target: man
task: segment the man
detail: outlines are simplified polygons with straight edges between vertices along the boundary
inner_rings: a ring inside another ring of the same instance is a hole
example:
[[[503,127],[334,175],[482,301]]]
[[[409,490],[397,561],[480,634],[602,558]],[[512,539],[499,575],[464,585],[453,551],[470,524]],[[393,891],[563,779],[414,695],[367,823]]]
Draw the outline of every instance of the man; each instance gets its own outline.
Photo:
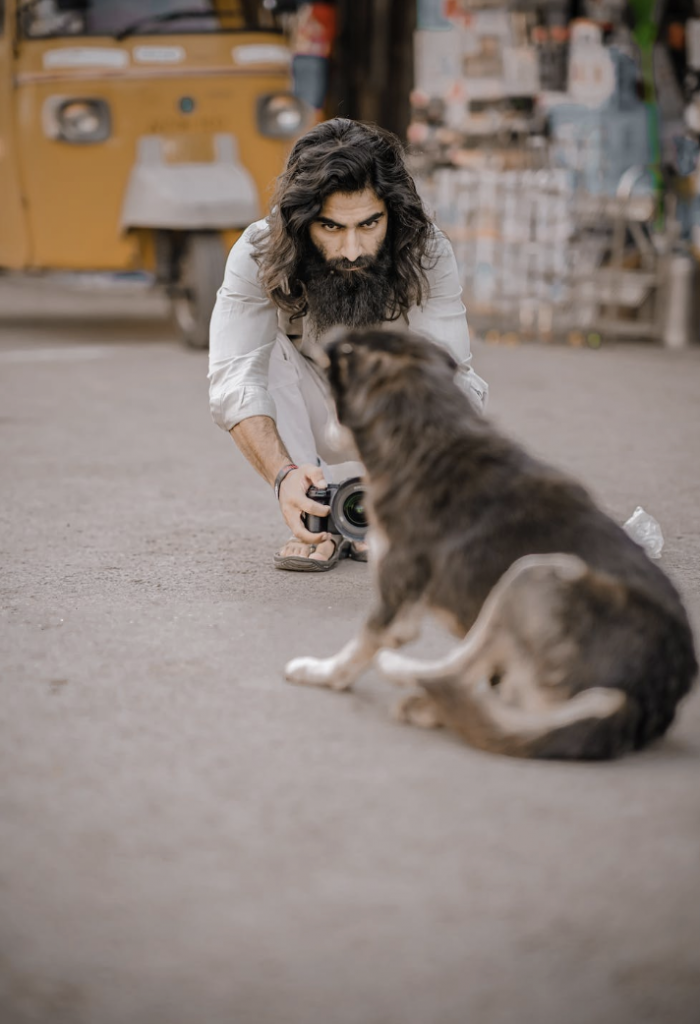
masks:
[[[312,534],[303,526],[302,513],[327,514],[328,508],[306,496],[308,488],[361,473],[361,467],[348,465],[354,454],[342,447],[342,434],[331,429],[335,420],[325,380],[312,359],[314,344],[332,326],[362,327],[399,321],[450,349],[460,366],[459,377],[468,393],[483,406],[488,387],[470,368],[469,336],[454,255],[448,240],[428,219],[405,165],[399,138],[378,127],[338,118],[317,125],[296,143],[276,187],[269,218],[251,225],[232,248],[212,318],[210,337],[210,405],[216,424],[227,430],[250,463],[275,490],[283,516],[293,535],[274,558],[278,568],[320,572],[334,567],[343,554],[365,562],[365,546],[346,542],[328,533]]]

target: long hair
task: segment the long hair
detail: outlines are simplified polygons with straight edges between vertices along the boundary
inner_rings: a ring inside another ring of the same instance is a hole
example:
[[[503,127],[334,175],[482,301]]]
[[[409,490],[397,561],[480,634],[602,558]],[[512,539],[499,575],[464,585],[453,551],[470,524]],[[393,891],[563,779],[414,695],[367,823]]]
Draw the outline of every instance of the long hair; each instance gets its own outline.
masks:
[[[402,146],[397,136],[381,127],[343,118],[335,118],[316,126],[297,141],[290,154],[284,171],[277,180],[268,221],[269,231],[260,234],[254,243],[260,281],[267,296],[294,319],[304,315],[308,308],[306,288],[300,270],[308,244],[308,228],[318,216],[326,199],[334,193],[351,194],[370,187],[386,204],[388,217],[387,241],[391,258],[391,285],[387,319],[394,320],[406,315],[411,306],[421,304],[427,284],[426,271],[430,266],[430,247],[434,229],[425,212],[412,178],[405,166]]]

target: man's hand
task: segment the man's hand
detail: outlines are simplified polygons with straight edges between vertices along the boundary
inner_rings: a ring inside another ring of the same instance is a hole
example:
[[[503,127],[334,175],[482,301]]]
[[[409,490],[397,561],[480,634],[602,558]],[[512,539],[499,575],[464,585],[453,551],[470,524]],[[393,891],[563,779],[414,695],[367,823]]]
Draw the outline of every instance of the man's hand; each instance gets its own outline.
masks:
[[[250,463],[271,486],[282,468],[293,462],[278,433],[274,420],[265,416],[254,416],[241,421],[231,429],[231,435],[239,448]],[[328,516],[330,506],[323,505],[307,497],[306,492],[310,486],[326,487],[322,469],[314,464],[304,464],[288,473],[282,481],[279,491],[279,502],[284,519],[295,537],[306,544],[319,545],[330,536],[326,533],[316,534],[307,531],[301,519],[301,514],[310,512],[320,516]]]
[[[306,493],[310,486],[321,487],[327,486],[322,469],[311,464],[304,464],[289,472],[282,482],[279,491],[279,501],[283,517],[296,538],[307,544],[319,544],[328,538],[328,533],[314,534],[306,529],[301,518],[302,513],[312,513],[319,516],[328,516],[330,509],[329,505],[324,505],[308,497]]]

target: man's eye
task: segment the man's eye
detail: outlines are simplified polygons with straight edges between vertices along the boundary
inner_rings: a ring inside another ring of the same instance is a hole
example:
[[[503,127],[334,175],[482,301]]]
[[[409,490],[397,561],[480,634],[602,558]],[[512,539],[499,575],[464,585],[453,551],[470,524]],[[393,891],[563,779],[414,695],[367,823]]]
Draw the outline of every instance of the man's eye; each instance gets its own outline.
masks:
[[[338,230],[338,225],[332,224],[323,224],[324,229],[331,232],[334,232]]]
[[[380,221],[376,220],[364,225],[363,225],[365,229],[370,230],[374,229],[378,226],[379,222]]]

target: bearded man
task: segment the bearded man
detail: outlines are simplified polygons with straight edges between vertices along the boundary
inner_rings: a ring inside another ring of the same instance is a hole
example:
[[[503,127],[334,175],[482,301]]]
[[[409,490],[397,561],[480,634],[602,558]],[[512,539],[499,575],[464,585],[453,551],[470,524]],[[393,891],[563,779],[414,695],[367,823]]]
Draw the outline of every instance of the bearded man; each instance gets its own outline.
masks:
[[[229,432],[246,458],[273,488],[293,536],[274,557],[278,568],[320,572],[334,567],[342,555],[366,562],[366,548],[328,533],[310,534],[301,518],[304,513],[327,515],[328,508],[307,496],[308,488],[362,474],[336,423],[327,385],[313,357],[321,335],[335,325],[357,328],[399,321],[450,349],[459,366],[458,378],[475,402],[484,405],[488,386],[471,370],[469,336],[455,259],[449,241],[429,220],[405,165],[400,140],[387,130],[340,117],[317,125],[297,141],[277,182],[269,217],[250,226],[231,250],[211,321],[209,378],[211,412],[217,424]]]

